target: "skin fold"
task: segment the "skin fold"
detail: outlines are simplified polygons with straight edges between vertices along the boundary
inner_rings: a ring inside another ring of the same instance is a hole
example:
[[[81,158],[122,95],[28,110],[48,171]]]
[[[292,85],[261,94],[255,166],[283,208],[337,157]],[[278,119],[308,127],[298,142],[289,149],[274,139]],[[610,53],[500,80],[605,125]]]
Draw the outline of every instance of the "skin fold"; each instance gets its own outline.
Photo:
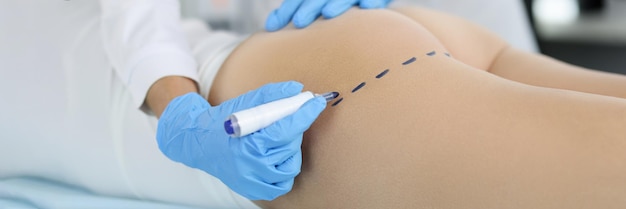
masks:
[[[350,10],[339,18],[329,20],[319,19],[306,29],[287,28],[275,33],[257,33],[240,45],[229,57],[219,71],[210,93],[209,102],[215,105],[267,83],[294,80],[302,82],[307,90],[318,92],[338,91],[343,101],[337,105],[328,107],[305,135],[303,146],[303,165],[292,191],[273,201],[256,201],[262,208],[623,208],[626,204],[626,128],[626,95],[626,77],[592,71],[572,66],[541,56],[512,49],[499,38],[479,27],[455,17],[426,9],[407,7],[390,10]],[[352,94],[353,89],[364,82],[365,86]],[[382,78],[375,77],[387,69],[388,73]],[[416,61],[402,65],[414,56]]]

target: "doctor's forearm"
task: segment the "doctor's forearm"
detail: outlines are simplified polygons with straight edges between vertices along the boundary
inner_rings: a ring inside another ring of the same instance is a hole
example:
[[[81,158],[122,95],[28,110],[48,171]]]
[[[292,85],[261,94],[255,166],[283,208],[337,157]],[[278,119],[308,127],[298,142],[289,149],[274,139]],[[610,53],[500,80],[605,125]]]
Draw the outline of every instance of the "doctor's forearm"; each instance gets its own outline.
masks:
[[[146,101],[145,101],[147,105],[156,116],[160,117],[162,113],[172,99],[190,92],[198,92],[198,88],[196,83],[192,80],[188,78],[179,76],[169,76],[160,79],[151,86],[147,94]]]

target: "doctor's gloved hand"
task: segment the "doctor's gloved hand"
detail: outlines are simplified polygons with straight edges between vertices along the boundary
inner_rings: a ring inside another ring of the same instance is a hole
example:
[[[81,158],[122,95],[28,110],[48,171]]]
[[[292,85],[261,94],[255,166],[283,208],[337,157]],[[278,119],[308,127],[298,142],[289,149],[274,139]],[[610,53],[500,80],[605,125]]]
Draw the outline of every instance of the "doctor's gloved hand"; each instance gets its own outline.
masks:
[[[172,99],[159,120],[157,131],[157,139],[160,150],[170,159],[204,171],[218,178],[234,191],[251,200],[272,200],[290,191],[294,182],[294,178],[299,174],[302,162],[301,147],[303,132],[306,131],[326,106],[326,101],[320,97],[316,97],[308,101],[295,113],[274,123],[268,127],[249,135],[239,138],[232,138],[225,132],[224,121],[231,114],[238,111],[276,100],[296,95],[301,92],[303,85],[297,82],[292,81],[265,85],[257,89],[225,102],[218,106],[211,107],[205,99],[196,93],[191,93]]]
[[[303,28],[308,26],[317,18],[321,15],[328,19],[336,17],[342,14],[353,6],[356,5],[363,9],[368,9],[385,8],[391,0],[284,0],[284,1],[279,8],[270,13],[266,22],[266,30],[271,32],[276,31],[286,26],[289,22],[293,21],[294,25],[298,28]]]

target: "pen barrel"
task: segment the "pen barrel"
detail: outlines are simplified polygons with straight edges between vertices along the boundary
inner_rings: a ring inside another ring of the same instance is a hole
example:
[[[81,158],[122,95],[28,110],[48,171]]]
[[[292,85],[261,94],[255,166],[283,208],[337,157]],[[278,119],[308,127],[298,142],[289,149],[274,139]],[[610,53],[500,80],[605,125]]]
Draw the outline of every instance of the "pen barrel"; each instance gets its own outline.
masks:
[[[267,127],[279,120],[294,113],[305,103],[316,96],[311,91],[307,91],[294,96],[270,102],[248,109],[237,112],[232,114],[229,119],[236,122],[239,130],[235,137],[241,137],[257,131]]]

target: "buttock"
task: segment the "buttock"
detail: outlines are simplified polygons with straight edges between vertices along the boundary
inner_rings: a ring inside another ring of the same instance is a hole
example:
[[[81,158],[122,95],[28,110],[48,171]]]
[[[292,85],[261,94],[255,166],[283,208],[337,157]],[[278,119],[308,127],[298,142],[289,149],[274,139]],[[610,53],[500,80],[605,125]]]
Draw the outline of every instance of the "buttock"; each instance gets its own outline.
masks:
[[[329,20],[319,20],[305,29],[290,28],[274,33],[257,33],[238,46],[223,64],[212,86],[209,101],[216,104],[271,82],[294,80],[303,83],[306,90],[317,92],[338,91],[342,95],[332,102],[306,133],[303,143],[303,161],[302,170],[291,192],[267,205],[274,206],[283,205],[287,208],[304,205],[313,208],[327,208],[321,200],[346,204],[344,208],[361,208],[356,204],[367,198],[370,203],[378,199],[402,198],[415,193],[399,194],[405,190],[392,188],[418,187],[422,182],[405,183],[396,179],[386,179],[364,184],[363,179],[376,179],[399,169],[370,168],[374,165],[385,165],[391,167],[400,167],[407,175],[420,168],[417,153],[429,153],[424,145],[435,136],[449,134],[451,139],[462,136],[457,133],[445,133],[446,125],[457,125],[467,121],[449,121],[456,113],[439,111],[443,109],[456,109],[480,105],[476,101],[497,83],[495,77],[483,71],[479,71],[457,60],[433,34],[412,19],[390,10],[362,10],[352,9],[340,18]],[[462,90],[475,97],[461,97],[455,101],[448,100]],[[366,194],[358,192],[368,188],[379,188],[374,192]],[[389,162],[379,162],[390,158],[396,159]],[[361,179],[350,174],[358,172]],[[314,194],[318,196],[314,198],[305,198]],[[477,80],[486,81],[476,85]],[[362,158],[364,153],[368,153],[368,157]],[[266,206],[267,202],[256,202]]]
[[[304,29],[287,28],[275,33],[262,32],[254,34],[238,46],[226,60],[219,72],[211,89],[209,101],[213,104],[218,104],[223,101],[259,87],[266,83],[290,80],[296,80],[305,84],[305,90],[310,90],[316,92],[325,92],[331,90],[346,92],[351,91],[355,82],[360,83],[362,79],[354,74],[378,74],[389,68],[402,63],[413,57],[423,57],[432,52],[444,54],[448,52],[438,39],[413,20],[399,13],[389,10],[366,10],[352,9],[339,18],[329,20],[321,19]]]

